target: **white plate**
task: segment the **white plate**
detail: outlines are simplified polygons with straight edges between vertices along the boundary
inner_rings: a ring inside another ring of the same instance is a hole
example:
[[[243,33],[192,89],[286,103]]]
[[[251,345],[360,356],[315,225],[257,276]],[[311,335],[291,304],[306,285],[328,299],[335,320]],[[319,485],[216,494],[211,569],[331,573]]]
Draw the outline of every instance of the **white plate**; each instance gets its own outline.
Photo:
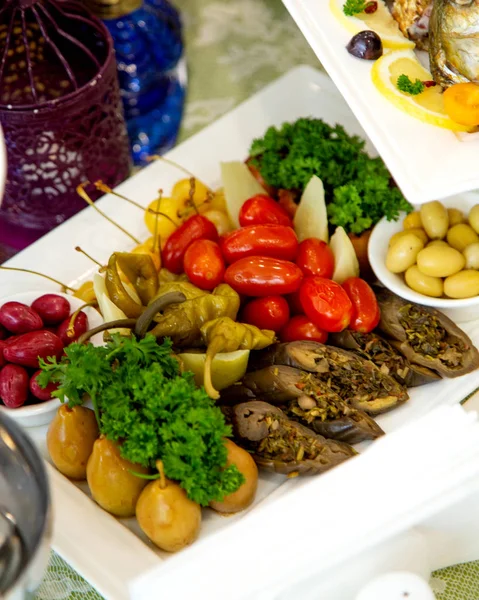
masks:
[[[218,185],[220,176],[220,160],[244,160],[253,138],[262,135],[268,126],[307,116],[320,117],[331,123],[341,122],[349,132],[363,135],[360,126],[329,79],[311,68],[301,67],[292,71],[171,152],[168,157],[180,163],[211,185]],[[99,508],[85,495],[85,485],[76,486],[53,469],[49,469],[53,493],[55,522],[53,547],[107,598],[120,600],[128,598],[127,585],[132,578],[145,572],[162,560],[175,561],[175,556],[159,552],[138,538],[138,530],[131,521],[122,523]],[[133,242],[88,208],[15,257],[9,264],[41,270],[73,285],[87,278],[95,268],[81,255],[75,252],[74,247],[80,245],[100,261],[105,261],[113,250],[132,248]],[[439,404],[455,404],[479,386],[479,371],[460,379],[444,381],[413,390],[410,401],[395,411],[381,417],[377,420],[386,432],[396,429]],[[183,174],[165,163],[156,162],[119,187],[121,192],[146,206],[161,186],[168,193],[173,183]],[[100,207],[141,239],[148,235],[139,209],[110,196],[99,201]],[[308,486],[311,480],[287,480],[281,476],[262,473],[255,505],[273,500],[296,486]],[[45,289],[45,280],[0,270],[2,290],[7,293],[33,288]],[[214,544],[214,532],[242,518],[244,513],[226,518],[205,509],[201,537]],[[29,429],[45,456],[45,429]],[[479,345],[479,323],[467,324],[467,330]],[[210,548],[212,560],[217,549]]]
[[[479,135],[469,136],[468,141],[462,141],[452,132],[419,121],[396,108],[377,91],[371,80],[372,61],[361,60],[350,55],[345,48],[352,36],[338,21],[329,8],[329,0],[282,0],[319,59],[333,80],[389,168],[395,180],[409,201],[414,204],[445,197],[479,188],[479,171],[477,167],[477,158],[479,151]]]

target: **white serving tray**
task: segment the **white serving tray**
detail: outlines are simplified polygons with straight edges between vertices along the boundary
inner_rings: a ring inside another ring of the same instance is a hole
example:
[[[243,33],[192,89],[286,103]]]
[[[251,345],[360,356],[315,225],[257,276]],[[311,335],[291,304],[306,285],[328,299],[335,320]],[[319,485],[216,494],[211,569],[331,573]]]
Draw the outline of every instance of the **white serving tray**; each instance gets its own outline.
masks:
[[[350,55],[345,48],[352,36],[338,21],[329,8],[329,0],[282,0],[315,53],[333,80],[389,168],[395,180],[408,200],[414,204],[445,197],[479,188],[479,171],[476,166],[479,155],[479,134],[470,135],[462,140],[451,131],[423,123],[396,108],[377,91],[371,80],[372,61],[361,60]]]
[[[169,153],[168,157],[184,166],[212,186],[220,184],[220,161],[245,159],[253,137],[262,136],[268,126],[309,116],[322,118],[331,123],[341,123],[348,132],[364,136],[362,129],[331,81],[324,75],[309,67],[300,67],[293,70]],[[148,571],[162,560],[175,561],[175,557],[158,551],[138,537],[138,529],[130,522],[121,522],[100,509],[84,492],[86,485],[77,486],[49,467],[55,516],[53,548],[108,599],[121,600],[128,598],[127,585],[131,579]],[[75,285],[89,278],[95,269],[86,258],[75,251],[74,247],[79,245],[100,261],[106,261],[111,252],[120,249],[127,250],[133,246],[132,241],[89,207],[10,260],[7,265],[39,270],[71,285]],[[411,391],[410,400],[400,408],[377,419],[384,431],[391,432],[440,404],[451,405],[460,401],[479,386],[479,371],[455,380],[447,380]],[[184,175],[164,162],[155,162],[120,186],[118,191],[146,206],[155,196],[157,190],[162,187],[167,195],[175,181]],[[140,210],[112,196],[105,196],[97,205],[139,238],[144,240],[148,235]],[[311,479],[287,480],[282,476],[262,473],[255,505],[271,501],[295,487],[310,485]],[[41,278],[0,270],[0,298],[26,290],[59,289]],[[222,517],[205,509],[202,530],[202,539],[241,519],[244,513],[231,517]],[[45,427],[29,430],[45,456]],[[464,327],[479,346],[479,322],[471,322]]]

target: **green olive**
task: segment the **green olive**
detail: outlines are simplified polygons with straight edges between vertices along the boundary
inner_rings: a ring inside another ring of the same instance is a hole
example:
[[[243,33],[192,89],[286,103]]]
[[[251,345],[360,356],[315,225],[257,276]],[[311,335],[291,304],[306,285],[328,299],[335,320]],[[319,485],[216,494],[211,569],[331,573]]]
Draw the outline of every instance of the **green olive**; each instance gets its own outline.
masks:
[[[427,247],[436,246],[450,247],[448,243],[443,240],[432,240],[434,241],[430,241],[427,245]]]
[[[444,292],[448,297],[457,299],[473,297],[479,295],[479,271],[473,270],[463,270],[446,278],[444,282]]]
[[[389,248],[393,245],[403,237],[407,235],[412,234],[416,235],[423,243],[425,246],[428,242],[428,238],[426,232],[421,228],[413,228],[398,232],[392,236],[389,242]]]
[[[453,227],[453,226],[461,223],[465,223],[466,220],[464,215],[462,211],[458,209],[454,208],[449,208],[447,209],[449,221],[449,227]]]
[[[421,273],[435,277],[447,277],[456,273],[462,270],[465,264],[465,258],[459,251],[451,247],[435,246],[430,246],[420,251],[417,256],[417,265]]]
[[[405,271],[416,262],[416,258],[418,254],[424,246],[423,242],[415,235],[411,233],[402,237],[393,245],[388,250],[386,260],[386,266],[388,270],[394,273],[400,273]]]
[[[465,269],[479,269],[479,243],[473,243],[465,248],[463,252],[466,260]]]
[[[460,223],[455,225],[448,230],[447,235],[447,240],[448,244],[462,253],[466,247],[474,243],[479,242],[479,238],[475,231],[468,225],[464,223]]]
[[[475,232],[479,234],[479,204],[476,204],[471,208],[469,212],[468,219],[469,225],[473,228]]]
[[[403,222],[403,229],[406,230],[411,229],[422,228],[422,223],[420,213],[417,211],[413,211],[406,216]]]
[[[405,281],[410,288],[419,293],[432,297],[441,297],[443,294],[443,281],[440,277],[435,277],[423,274],[418,268],[417,265],[412,265],[405,273]]]
[[[424,204],[421,206],[420,213],[423,227],[430,239],[443,239],[447,234],[449,223],[448,213],[445,207],[438,201],[433,201]]]

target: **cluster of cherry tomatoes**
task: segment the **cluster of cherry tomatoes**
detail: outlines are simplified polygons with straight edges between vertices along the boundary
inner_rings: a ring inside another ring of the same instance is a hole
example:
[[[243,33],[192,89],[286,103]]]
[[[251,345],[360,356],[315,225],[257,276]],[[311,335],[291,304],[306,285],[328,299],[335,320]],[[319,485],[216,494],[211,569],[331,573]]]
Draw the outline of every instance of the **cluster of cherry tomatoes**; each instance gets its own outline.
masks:
[[[334,269],[334,255],[327,243],[315,238],[305,239],[299,243],[288,211],[267,195],[257,195],[244,202],[239,215],[240,228],[220,235],[215,225],[203,215],[195,214],[183,222],[167,239],[162,251],[163,266],[174,274],[185,273],[190,281],[199,288],[210,291],[223,282],[229,284],[243,299],[240,321],[275,331],[282,341],[313,340],[325,343],[329,332],[337,332],[347,328],[366,333],[375,328],[379,321],[380,313],[375,294],[366,281],[354,276],[340,284],[332,280]]]

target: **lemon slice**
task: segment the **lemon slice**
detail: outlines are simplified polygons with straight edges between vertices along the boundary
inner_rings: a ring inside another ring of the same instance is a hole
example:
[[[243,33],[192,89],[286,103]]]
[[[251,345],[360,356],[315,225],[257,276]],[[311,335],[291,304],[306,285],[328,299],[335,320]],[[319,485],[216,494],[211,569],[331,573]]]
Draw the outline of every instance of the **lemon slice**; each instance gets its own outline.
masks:
[[[397,87],[397,80],[400,75],[407,75],[413,83],[416,79],[423,81],[432,81],[432,76],[420,63],[412,50],[403,50],[385,54],[373,64],[371,75],[373,83],[380,93],[398,108],[415,118],[432,125],[455,131],[468,131],[469,128],[452,121],[445,112],[441,86],[427,87],[422,93],[415,96],[400,91]]]
[[[335,17],[339,20],[344,27],[354,34],[364,30],[371,30],[376,32],[382,40],[383,47],[393,49],[401,49],[414,48],[415,44],[401,33],[398,24],[392,16],[386,5],[382,0],[378,0],[378,7],[376,11],[370,14],[362,13],[351,17],[344,14],[343,7],[345,0],[330,0],[330,8]]]
[[[216,390],[220,390],[230,386],[243,377],[246,372],[250,350],[239,350],[234,352],[220,353],[215,356],[212,361],[212,382],[213,386]],[[185,370],[193,372],[196,385],[203,386],[204,367],[206,358],[206,353],[192,353],[179,354]]]

